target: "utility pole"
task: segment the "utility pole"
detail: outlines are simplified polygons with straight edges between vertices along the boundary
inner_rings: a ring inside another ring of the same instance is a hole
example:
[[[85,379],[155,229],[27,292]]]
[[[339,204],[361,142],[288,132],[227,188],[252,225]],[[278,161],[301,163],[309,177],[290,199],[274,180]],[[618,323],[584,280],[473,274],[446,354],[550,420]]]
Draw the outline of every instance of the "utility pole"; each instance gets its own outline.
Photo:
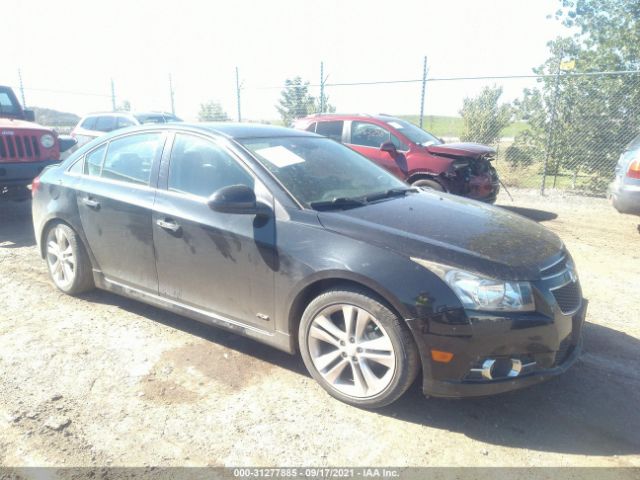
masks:
[[[23,108],[27,107],[25,98],[23,81],[21,71],[21,69],[18,69],[19,84],[21,95],[22,104]]]
[[[112,107],[112,111],[116,112],[116,101],[115,90],[114,81],[112,77],[111,82],[111,95]]]
[[[237,104],[237,112],[238,122],[242,122],[241,111],[241,87],[239,79],[239,71],[237,65],[235,69],[236,77],[236,82]]]
[[[172,76],[170,72],[169,74],[169,85],[170,99],[171,111],[174,116],[175,116],[175,110],[174,95],[174,91],[172,81]]]
[[[320,110],[319,112],[321,115],[324,111],[324,78],[323,67],[323,63],[321,60],[320,67]]]
[[[551,148],[553,141],[553,137],[556,119],[557,102],[559,95],[559,86],[561,70],[561,65],[564,54],[564,47],[561,47],[555,79],[554,95],[551,107],[552,108],[546,147],[545,151],[545,155],[543,173],[541,184],[540,194],[544,196],[546,179],[548,171],[548,163],[550,158]]]
[[[424,109],[425,99],[425,94],[427,78],[427,56],[424,56],[423,65],[422,89],[421,92],[421,104],[419,122],[419,127],[422,128],[423,126]]]

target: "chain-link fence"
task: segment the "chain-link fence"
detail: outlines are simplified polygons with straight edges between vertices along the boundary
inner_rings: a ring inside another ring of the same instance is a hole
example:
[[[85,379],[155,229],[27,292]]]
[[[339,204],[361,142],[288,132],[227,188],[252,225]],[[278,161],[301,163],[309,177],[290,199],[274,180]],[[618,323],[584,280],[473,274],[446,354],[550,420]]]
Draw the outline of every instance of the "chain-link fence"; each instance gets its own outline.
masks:
[[[298,112],[303,115],[318,110],[318,105],[339,112],[385,113],[399,116],[424,128],[447,142],[475,142],[493,146],[497,152],[494,164],[505,186],[537,189],[542,192],[551,189],[560,189],[588,195],[603,195],[613,176],[616,162],[628,142],[640,132],[640,72],[576,72],[558,65],[557,74],[458,78],[430,78],[425,67],[424,78],[375,81],[302,83],[306,90],[305,105],[316,105]],[[234,71],[226,92],[202,92],[202,99],[220,98],[225,117],[235,120],[282,124],[282,119],[277,108],[284,86],[256,84]],[[121,104],[112,80],[103,93],[61,92],[25,87],[32,105],[47,106],[48,100],[58,105],[69,96],[81,96],[89,110],[109,110]],[[164,100],[157,91],[153,100],[162,108],[174,110],[174,93],[176,113],[188,120],[197,119],[197,104],[192,105],[193,115],[181,111],[186,93],[174,87],[169,76]],[[66,132],[72,126],[51,124]],[[183,71],[180,84],[189,84]],[[332,72],[332,78],[338,77],[338,72]],[[137,105],[136,98],[127,99]]]

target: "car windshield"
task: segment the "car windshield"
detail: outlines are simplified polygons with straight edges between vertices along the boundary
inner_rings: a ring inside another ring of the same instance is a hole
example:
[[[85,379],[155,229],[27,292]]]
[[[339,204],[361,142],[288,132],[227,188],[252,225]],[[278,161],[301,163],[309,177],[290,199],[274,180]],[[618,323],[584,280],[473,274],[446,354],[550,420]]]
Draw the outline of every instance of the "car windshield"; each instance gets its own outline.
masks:
[[[398,119],[394,119],[386,122],[389,126],[394,128],[408,138],[412,142],[419,145],[425,146],[441,144],[443,143],[440,139],[416,126],[409,122]]]
[[[259,138],[243,139],[239,140],[284,186],[302,205],[316,209],[330,207],[341,208],[356,207],[374,199],[384,198],[410,191],[407,185],[361,155],[331,139],[323,138],[297,136],[293,137]]]
[[[159,113],[157,114],[134,114],[135,118],[142,124],[155,123],[162,123],[177,122],[182,121],[177,117],[171,114]]]
[[[20,106],[13,101],[12,96],[5,92],[0,90],[0,113],[2,113],[11,115],[15,115],[20,113]]]

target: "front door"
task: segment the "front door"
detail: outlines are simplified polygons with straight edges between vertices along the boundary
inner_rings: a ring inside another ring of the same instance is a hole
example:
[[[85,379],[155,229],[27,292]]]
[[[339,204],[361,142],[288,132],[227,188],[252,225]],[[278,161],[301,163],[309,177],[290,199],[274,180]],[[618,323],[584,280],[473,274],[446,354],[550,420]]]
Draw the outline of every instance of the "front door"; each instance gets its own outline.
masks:
[[[275,223],[274,218],[258,218],[254,215],[230,214],[211,211],[206,202],[207,198],[217,190],[225,186],[243,184],[254,189],[258,198],[273,206],[273,198],[267,190],[231,152],[211,139],[187,133],[176,133],[168,164],[163,166],[163,175],[166,179],[166,189],[159,186],[154,207],[153,222],[160,295],[187,306],[239,324],[250,325],[265,330],[273,330],[274,307]]]
[[[86,155],[82,180],[79,184],[77,198],[81,221],[88,243],[100,269],[107,279],[155,293],[158,288],[153,245],[152,212],[155,190],[151,185],[152,168],[159,160],[166,136],[160,132],[146,132],[117,138],[98,147]]]
[[[351,121],[350,133],[347,134],[349,140],[347,145],[360,153],[402,180],[406,179],[406,159],[404,159],[404,164],[395,159],[387,152],[381,151],[380,147],[383,143],[391,141],[398,147],[402,143],[385,128],[369,122],[359,121]]]

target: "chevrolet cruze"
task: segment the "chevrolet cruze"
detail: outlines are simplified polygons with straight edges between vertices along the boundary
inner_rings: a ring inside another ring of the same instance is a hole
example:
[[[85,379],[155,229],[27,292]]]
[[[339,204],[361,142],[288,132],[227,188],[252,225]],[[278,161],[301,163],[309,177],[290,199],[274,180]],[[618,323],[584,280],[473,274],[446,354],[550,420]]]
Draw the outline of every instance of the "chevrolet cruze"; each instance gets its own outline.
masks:
[[[125,295],[216,326],[226,328],[291,353],[299,352],[312,377],[337,399],[363,407],[379,407],[397,400],[420,375],[423,392],[432,396],[455,397],[495,394],[534,384],[567,370],[579,353],[586,306],[571,256],[557,236],[534,222],[492,206],[435,191],[412,188],[361,155],[335,141],[307,132],[267,126],[232,124],[176,124],[139,127],[118,131],[89,143],[59,165],[48,168],[33,183],[33,219],[39,248],[57,288],[72,295],[97,287]]]

